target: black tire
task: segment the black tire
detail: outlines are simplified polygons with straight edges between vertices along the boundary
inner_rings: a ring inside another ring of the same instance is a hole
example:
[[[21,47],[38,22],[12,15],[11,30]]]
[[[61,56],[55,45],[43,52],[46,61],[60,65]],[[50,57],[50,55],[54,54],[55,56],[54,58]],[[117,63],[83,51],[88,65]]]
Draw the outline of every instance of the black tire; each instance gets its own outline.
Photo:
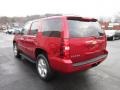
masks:
[[[18,49],[17,44],[15,42],[13,45],[13,49],[14,55],[16,58],[20,58],[21,57],[20,52]]]
[[[37,71],[38,71],[38,73],[41,79],[45,81],[48,81],[51,80],[54,74],[53,74],[53,70],[51,68],[49,64],[47,57],[43,54],[39,54],[37,58],[37,63],[36,63]],[[42,65],[43,62],[45,63]],[[44,73],[45,75],[42,75]],[[41,68],[41,71],[40,71]],[[46,71],[45,71],[46,68]],[[42,68],[44,68],[42,69]],[[44,70],[43,69],[44,69]]]
[[[111,40],[114,41],[115,39],[114,35],[113,37],[112,35]]]
[[[119,41],[120,37],[119,35],[117,39],[118,39]]]

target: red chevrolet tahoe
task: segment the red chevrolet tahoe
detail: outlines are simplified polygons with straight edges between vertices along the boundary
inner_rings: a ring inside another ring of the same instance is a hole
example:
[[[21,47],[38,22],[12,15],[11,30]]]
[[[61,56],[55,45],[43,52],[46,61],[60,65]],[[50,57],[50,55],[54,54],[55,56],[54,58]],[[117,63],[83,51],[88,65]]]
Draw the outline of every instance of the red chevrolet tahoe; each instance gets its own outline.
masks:
[[[36,63],[37,70],[40,77],[44,80],[48,80],[52,77],[54,72],[57,71],[64,73],[70,73],[79,71],[86,70],[95,66],[96,66],[106,59],[108,53],[106,49],[106,37],[104,32],[101,28],[97,20],[92,18],[86,18],[74,16],[52,16],[54,17],[49,17],[27,22],[21,32],[17,32],[14,38],[13,43],[13,49],[15,57],[21,57],[21,56],[35,63]]]

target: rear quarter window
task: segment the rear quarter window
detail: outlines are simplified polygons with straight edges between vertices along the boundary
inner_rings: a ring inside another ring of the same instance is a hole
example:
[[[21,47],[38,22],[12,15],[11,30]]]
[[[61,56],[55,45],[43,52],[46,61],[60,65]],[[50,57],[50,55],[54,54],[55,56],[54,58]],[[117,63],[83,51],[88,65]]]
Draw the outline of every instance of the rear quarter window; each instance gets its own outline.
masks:
[[[41,33],[45,36],[52,37],[60,37],[61,36],[61,32],[62,24],[61,26],[62,23],[61,18],[55,18],[53,19],[46,19],[42,21],[42,26],[43,32]]]

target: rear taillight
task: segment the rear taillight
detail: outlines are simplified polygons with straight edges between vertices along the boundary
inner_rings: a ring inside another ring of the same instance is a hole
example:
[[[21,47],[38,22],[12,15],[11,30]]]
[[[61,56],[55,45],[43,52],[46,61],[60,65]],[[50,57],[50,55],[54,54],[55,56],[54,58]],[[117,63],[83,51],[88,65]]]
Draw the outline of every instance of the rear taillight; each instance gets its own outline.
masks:
[[[61,58],[65,59],[69,59],[70,57],[70,52],[69,39],[63,39],[61,44],[61,48],[60,53]]]

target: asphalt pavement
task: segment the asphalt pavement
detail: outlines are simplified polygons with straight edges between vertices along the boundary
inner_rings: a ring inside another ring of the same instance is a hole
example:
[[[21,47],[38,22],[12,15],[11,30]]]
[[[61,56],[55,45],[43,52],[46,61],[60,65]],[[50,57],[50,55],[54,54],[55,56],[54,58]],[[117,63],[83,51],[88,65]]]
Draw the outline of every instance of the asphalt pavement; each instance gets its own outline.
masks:
[[[56,76],[53,80],[49,82],[45,82],[40,79],[37,73],[35,65],[26,60],[21,60],[14,57],[12,49],[12,43],[13,35],[9,35],[1,33],[0,34],[0,90],[119,90],[120,88],[120,40],[110,41],[108,41],[107,50],[108,48],[109,54],[109,55],[107,59],[102,63],[98,66],[89,70],[82,72],[72,74],[68,75],[58,74]]]

